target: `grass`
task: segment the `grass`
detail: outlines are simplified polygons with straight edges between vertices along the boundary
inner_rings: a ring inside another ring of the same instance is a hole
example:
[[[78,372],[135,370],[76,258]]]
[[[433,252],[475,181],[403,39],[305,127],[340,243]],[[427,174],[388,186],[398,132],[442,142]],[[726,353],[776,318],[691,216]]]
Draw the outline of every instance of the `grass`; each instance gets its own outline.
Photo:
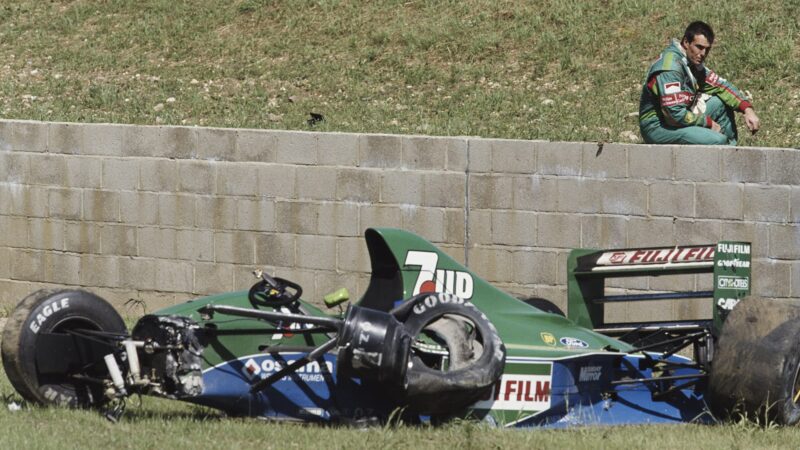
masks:
[[[21,0],[0,5],[0,109],[4,118],[60,121],[182,125],[411,134],[453,135],[552,140],[629,142],[639,140],[636,114],[642,78],[649,64],[663,48],[667,39],[678,35],[688,21],[700,17],[715,26],[718,37],[708,65],[752,95],[764,127],[758,135],[740,138],[741,145],[794,147],[800,137],[800,48],[796,0],[733,0],[721,8],[716,4],[685,1],[614,0],[571,2],[544,0],[539,2],[480,0],[245,0],[39,1]],[[310,111],[323,114],[326,120],[312,127],[307,123]]]

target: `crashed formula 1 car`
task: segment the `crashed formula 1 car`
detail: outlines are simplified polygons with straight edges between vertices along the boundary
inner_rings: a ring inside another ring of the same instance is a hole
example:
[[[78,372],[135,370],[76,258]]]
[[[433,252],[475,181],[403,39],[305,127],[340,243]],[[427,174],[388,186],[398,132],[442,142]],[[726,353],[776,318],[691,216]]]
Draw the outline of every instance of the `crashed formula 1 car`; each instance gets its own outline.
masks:
[[[368,229],[365,235],[372,266],[371,281],[361,300],[345,309],[335,306],[348,300],[343,289],[324,298],[335,313],[329,314],[300,299],[303,289],[293,282],[258,272],[258,282],[248,291],[203,297],[142,317],[129,333],[119,315],[102,299],[81,289],[38,291],[21,301],[9,319],[3,335],[2,354],[5,371],[18,393],[30,402],[99,408],[114,420],[122,413],[127,395],[144,394],[173,398],[222,410],[229,414],[288,420],[373,424],[399,415],[405,420],[438,422],[455,417],[468,417],[509,427],[711,421],[719,412],[768,413],[777,423],[794,424],[800,419],[799,352],[795,351],[800,333],[799,309],[793,302],[746,298],[750,288],[750,244],[723,242],[714,245],[615,250],[573,250],[568,259],[568,317],[544,298],[518,299],[494,287],[420,237],[397,229]],[[611,302],[660,300],[679,298],[713,298],[713,317],[708,320],[607,324],[603,306]],[[713,289],[704,291],[607,295],[606,282],[608,278],[713,273]],[[677,354],[693,350],[694,358]]]

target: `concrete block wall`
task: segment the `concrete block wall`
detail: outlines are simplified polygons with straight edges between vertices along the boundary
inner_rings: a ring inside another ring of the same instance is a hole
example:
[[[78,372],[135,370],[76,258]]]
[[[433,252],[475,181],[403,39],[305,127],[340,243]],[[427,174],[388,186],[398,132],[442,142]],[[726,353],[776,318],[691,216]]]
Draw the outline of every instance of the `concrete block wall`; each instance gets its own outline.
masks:
[[[469,138],[296,132],[256,130],[0,121],[0,314],[39,287],[82,286],[100,294],[136,315],[144,305],[150,310],[201,295],[250,287],[253,268],[262,267],[302,284],[310,301],[344,285],[357,297],[366,288],[370,263],[361,234],[372,225],[407,228],[434,242],[482,276],[515,294],[545,296],[563,307],[566,302],[566,260],[569,249],[711,243],[724,238],[754,242],[754,287],[756,294],[774,297],[800,296],[798,221],[800,214],[800,152],[786,149],[658,146],[508,140]],[[688,316],[708,313],[695,301],[627,307],[610,311],[615,318],[634,320],[669,314]],[[708,277],[687,277],[677,280],[649,279],[615,282],[619,290],[660,290],[710,285]]]

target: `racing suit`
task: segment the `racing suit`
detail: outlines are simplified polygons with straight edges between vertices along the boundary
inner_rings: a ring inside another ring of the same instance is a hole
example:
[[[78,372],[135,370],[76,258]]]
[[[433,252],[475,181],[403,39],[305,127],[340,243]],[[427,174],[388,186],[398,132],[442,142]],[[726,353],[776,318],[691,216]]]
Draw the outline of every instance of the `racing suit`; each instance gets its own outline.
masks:
[[[640,131],[646,143],[665,144],[735,145],[738,137],[734,114],[734,110],[744,111],[752,105],[736,87],[703,65],[692,70],[678,39],[673,41],[650,68],[642,88],[639,110],[639,121]],[[720,125],[721,133],[711,130],[712,120]]]

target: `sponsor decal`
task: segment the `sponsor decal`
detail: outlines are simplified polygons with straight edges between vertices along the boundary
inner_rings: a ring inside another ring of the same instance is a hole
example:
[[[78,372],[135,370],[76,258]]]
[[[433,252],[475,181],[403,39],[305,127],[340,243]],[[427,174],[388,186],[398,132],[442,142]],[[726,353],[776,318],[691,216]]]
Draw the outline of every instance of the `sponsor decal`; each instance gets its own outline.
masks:
[[[579,382],[589,382],[598,381],[602,374],[602,366],[585,366],[580,368],[579,377]]]
[[[719,276],[717,282],[717,287],[722,289],[749,290],[749,279],[744,277],[724,276]]]
[[[602,253],[597,262],[597,266],[616,265],[629,265],[652,264],[675,263],[704,262],[713,261],[715,253],[715,246],[703,246],[646,249],[635,249],[623,251],[611,251]]]
[[[679,82],[672,82],[668,83],[664,83],[664,94],[675,94],[681,92],[681,83]]]
[[[717,306],[724,310],[728,310],[729,311],[733,310],[740,300],[741,299],[735,298],[719,298],[717,301]]]
[[[732,253],[745,255],[749,255],[751,252],[751,246],[748,244],[740,244],[719,243],[717,246],[717,251],[721,253]]]
[[[244,364],[241,369],[242,374],[246,376],[249,380],[263,379],[276,372],[293,363],[295,360],[279,361],[267,357],[262,359],[249,358]],[[286,380],[296,376],[305,382],[325,382],[324,373],[333,373],[333,363],[325,360],[326,369],[322,369],[318,361],[313,361],[302,367],[292,374],[289,374],[281,380]]]
[[[679,92],[679,93],[664,95],[660,97],[661,106],[666,107],[684,104],[689,105],[693,103],[695,96],[684,92]]]
[[[43,323],[54,313],[63,309],[69,308],[69,298],[67,297],[61,299],[55,300],[47,304],[42,308],[41,312],[36,314],[35,320],[30,323],[29,328],[34,333],[38,333]]]
[[[465,300],[460,297],[453,297],[441,295],[431,295],[416,303],[413,308],[413,312],[417,314],[421,314],[427,310],[428,308],[432,308],[441,303],[442,304],[451,303],[464,304]]]
[[[550,346],[555,346],[556,344],[556,339],[554,335],[548,332],[541,332],[540,335],[541,338],[544,343]]]
[[[450,293],[467,300],[472,299],[474,288],[474,280],[470,273],[461,271],[441,269],[437,267],[439,255],[435,252],[417,251],[408,251],[404,265],[409,266],[420,266],[418,277],[413,290],[412,295],[429,292],[443,292]]]
[[[718,81],[719,77],[715,72],[711,71],[710,72],[706,78],[706,82],[711,83],[715,83]]]
[[[293,322],[288,325],[284,325],[283,321],[279,321],[276,327],[287,331],[283,333],[276,333],[272,335],[272,340],[278,340],[284,338],[290,338],[294,336],[293,330],[301,330],[302,328],[309,329],[313,328],[315,326],[312,324],[302,324]],[[288,308],[284,306],[279,309],[281,313],[293,314],[297,311],[293,311]]]
[[[725,268],[750,268],[750,261],[744,261],[737,259],[731,260],[719,260],[717,266]]]
[[[559,341],[561,344],[569,348],[586,348],[590,345],[584,341],[580,339],[572,337],[562,337]]]
[[[551,379],[550,375],[523,375],[519,374],[509,375],[504,374],[495,385],[491,394],[486,398],[480,400],[471,407],[475,409],[507,410],[524,411],[540,411],[550,408],[550,401]]]

